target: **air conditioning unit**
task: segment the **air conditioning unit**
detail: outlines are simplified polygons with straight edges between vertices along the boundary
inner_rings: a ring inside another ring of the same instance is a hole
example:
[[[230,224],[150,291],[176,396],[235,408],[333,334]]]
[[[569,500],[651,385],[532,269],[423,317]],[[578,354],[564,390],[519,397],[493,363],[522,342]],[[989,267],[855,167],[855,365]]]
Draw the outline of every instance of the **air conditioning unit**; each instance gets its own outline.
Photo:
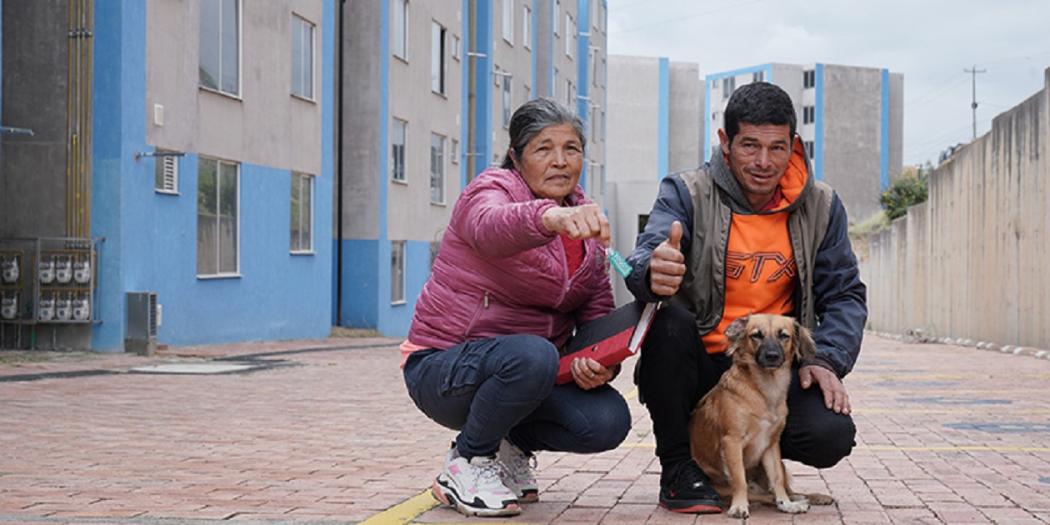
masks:
[[[155,352],[158,321],[158,311],[157,294],[153,292],[130,292],[126,294],[127,300],[127,323],[125,339],[125,350],[131,352],[142,355],[151,355]]]

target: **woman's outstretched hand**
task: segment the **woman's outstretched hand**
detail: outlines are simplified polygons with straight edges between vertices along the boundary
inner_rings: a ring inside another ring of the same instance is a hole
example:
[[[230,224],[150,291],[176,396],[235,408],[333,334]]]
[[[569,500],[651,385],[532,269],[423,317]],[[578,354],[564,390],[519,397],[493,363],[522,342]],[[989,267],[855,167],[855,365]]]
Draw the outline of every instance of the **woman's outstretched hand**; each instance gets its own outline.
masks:
[[[564,233],[570,238],[575,240],[599,237],[603,245],[608,246],[611,237],[608,219],[597,204],[592,203],[580,206],[570,207],[554,206],[543,212],[542,219],[544,227],[549,231],[560,234]]]

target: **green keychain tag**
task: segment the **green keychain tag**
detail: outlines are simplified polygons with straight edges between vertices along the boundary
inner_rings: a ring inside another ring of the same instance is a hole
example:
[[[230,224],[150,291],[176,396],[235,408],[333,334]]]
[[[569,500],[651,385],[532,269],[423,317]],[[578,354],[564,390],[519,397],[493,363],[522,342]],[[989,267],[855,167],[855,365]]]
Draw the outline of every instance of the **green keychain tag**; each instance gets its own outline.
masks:
[[[607,257],[612,267],[625,279],[626,279],[631,272],[632,268],[621,254],[614,249],[610,248],[606,248]]]

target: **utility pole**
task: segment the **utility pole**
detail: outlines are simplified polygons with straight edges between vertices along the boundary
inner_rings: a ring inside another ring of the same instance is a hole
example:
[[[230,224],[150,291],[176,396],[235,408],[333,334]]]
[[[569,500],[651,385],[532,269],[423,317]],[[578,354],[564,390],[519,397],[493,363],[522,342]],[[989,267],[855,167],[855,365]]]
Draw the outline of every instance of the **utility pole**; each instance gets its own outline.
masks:
[[[977,130],[976,111],[978,104],[976,101],[976,74],[981,73],[987,73],[985,69],[978,70],[975,64],[972,69],[964,69],[964,72],[972,74],[972,101],[971,105],[973,116],[972,115],[973,136],[973,140],[976,140],[977,136]]]

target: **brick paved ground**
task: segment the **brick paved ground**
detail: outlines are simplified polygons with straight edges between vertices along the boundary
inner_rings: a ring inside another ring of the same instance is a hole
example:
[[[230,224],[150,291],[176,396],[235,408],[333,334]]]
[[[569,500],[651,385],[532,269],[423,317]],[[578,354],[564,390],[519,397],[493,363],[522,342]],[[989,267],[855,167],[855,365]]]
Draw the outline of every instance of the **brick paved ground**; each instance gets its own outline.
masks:
[[[390,341],[372,339],[333,340],[178,349],[154,357],[92,356],[20,365],[0,364],[0,523],[214,524],[221,521],[354,523],[365,520],[422,492],[429,484],[452,435],[415,411],[399,379],[397,353]],[[790,464],[798,489],[833,493],[839,504],[793,517],[767,507],[753,509],[752,523],[1050,523],[1050,361],[946,345],[910,345],[869,335],[858,368],[847,380],[856,411],[860,443],[850,459],[824,472]],[[632,396],[635,425],[623,447],[594,457],[546,453],[540,455],[541,500],[510,523],[729,523],[724,516],[679,516],[656,507],[657,475],[647,414]],[[284,351],[298,351],[262,357],[282,365],[250,373],[214,376],[130,374],[127,367],[175,359],[183,361]],[[413,518],[419,523],[503,522],[499,520],[469,520],[446,509],[435,508]],[[102,371],[94,376],[33,378],[35,373]],[[617,379],[617,386],[630,397],[629,372]]]

